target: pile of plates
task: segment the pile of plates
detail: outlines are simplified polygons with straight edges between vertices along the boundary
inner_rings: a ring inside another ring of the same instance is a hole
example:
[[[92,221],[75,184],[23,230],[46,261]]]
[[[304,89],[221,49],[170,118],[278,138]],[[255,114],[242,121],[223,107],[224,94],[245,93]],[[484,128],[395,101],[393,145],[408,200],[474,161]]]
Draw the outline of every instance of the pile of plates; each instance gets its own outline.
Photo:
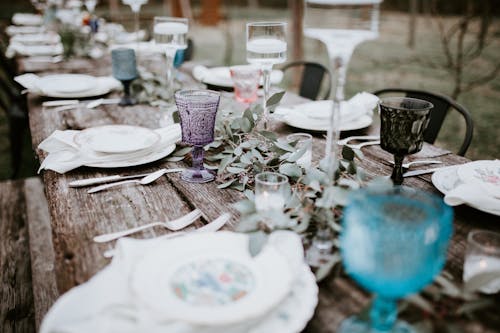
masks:
[[[41,332],[45,333],[66,329],[73,332],[88,332],[91,328],[94,333],[104,331],[106,327],[114,327],[126,332],[147,332],[195,333],[224,332],[238,333],[301,332],[312,317],[318,300],[317,296],[318,290],[314,276],[303,260],[302,245],[298,236],[290,232],[279,232],[272,234],[260,253],[253,257],[249,254],[249,235],[229,232],[211,233],[199,233],[163,241],[140,251],[136,240],[118,244],[119,252],[110,266],[98,274],[89,282],[72,290],[61,298],[48,313],[42,325]]]
[[[97,77],[81,74],[55,74],[53,75],[48,75],[40,78],[35,82],[36,86],[41,92],[44,95],[48,97],[61,98],[83,98],[103,95],[108,93],[120,84],[115,79],[106,77]]]
[[[222,88],[226,90],[229,90],[233,88],[233,83],[230,72],[230,67],[218,67],[208,68],[204,66],[199,65],[194,67],[192,73],[195,78],[200,82],[217,88]],[[276,84],[280,83],[283,78],[283,72],[280,70],[272,70],[271,74],[270,79],[271,84]],[[262,77],[261,79],[261,85],[262,83]]]
[[[168,155],[175,150],[175,146],[176,136],[171,133],[159,130],[157,131],[142,127],[125,125],[105,125],[86,129],[79,132],[73,138],[74,143],[81,149],[88,152],[92,151],[94,157],[102,156],[102,162],[97,158],[91,163],[84,164],[87,166],[106,168],[124,167],[145,164],[158,160]]]
[[[325,100],[323,101],[314,101],[292,106],[280,106],[276,109],[274,114],[280,119],[288,125],[293,127],[310,131],[327,131],[329,127],[329,123],[333,105],[331,100]],[[377,105],[370,102],[368,107],[362,104],[354,103],[348,101],[341,104],[340,127],[340,131],[347,131],[365,128],[371,125],[373,121],[373,109]]]
[[[465,204],[482,211],[492,214],[500,216],[500,160],[482,160],[468,163],[461,165],[442,168],[432,174],[432,182],[437,189],[445,195],[445,202],[453,206],[461,204]]]

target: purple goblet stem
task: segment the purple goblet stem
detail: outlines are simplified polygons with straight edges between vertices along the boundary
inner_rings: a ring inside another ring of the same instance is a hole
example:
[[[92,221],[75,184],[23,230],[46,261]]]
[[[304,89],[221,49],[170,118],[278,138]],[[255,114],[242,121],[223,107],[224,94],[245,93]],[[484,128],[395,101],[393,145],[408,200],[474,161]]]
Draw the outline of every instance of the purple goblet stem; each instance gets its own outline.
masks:
[[[200,171],[204,169],[203,163],[204,157],[204,151],[203,146],[194,146],[191,155],[192,153],[192,169]]]

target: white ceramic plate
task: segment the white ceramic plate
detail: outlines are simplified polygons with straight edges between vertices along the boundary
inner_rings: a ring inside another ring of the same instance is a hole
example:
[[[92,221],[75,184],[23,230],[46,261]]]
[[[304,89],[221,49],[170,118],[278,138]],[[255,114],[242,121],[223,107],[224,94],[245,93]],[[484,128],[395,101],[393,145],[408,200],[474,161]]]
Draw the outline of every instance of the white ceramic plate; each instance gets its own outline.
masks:
[[[293,127],[310,131],[328,131],[328,120],[307,117],[307,116],[295,112],[285,115],[283,119],[286,124]],[[340,129],[342,131],[348,131],[362,129],[367,127],[371,125],[373,121],[373,117],[368,115],[363,115],[358,118],[349,122],[341,122]]]
[[[206,84],[227,88],[233,88],[233,83],[230,72],[230,67],[214,67],[212,68],[204,68],[204,70],[199,72],[202,73],[202,77],[199,77],[198,80]],[[283,72],[280,70],[273,70],[271,73],[271,84],[277,84],[282,81],[283,76]],[[195,71],[193,69],[193,74],[196,77]]]
[[[87,75],[79,74],[57,74],[45,76],[39,79],[37,86],[44,91],[66,94],[82,93],[91,90],[98,85],[98,81],[95,77]]]
[[[159,142],[162,136],[150,129],[142,127],[125,125],[109,125],[107,126],[99,126],[86,129],[75,135],[74,139],[75,143],[82,147],[86,147],[98,152],[109,153],[127,153],[142,150],[150,147]]]
[[[130,159],[125,161],[103,162],[99,162],[88,164],[84,165],[90,167],[105,168],[116,168],[136,166],[151,163],[155,161],[159,160],[169,155],[175,150],[176,146],[177,145],[173,144],[162,149],[152,151],[148,154],[144,156],[138,157],[134,157]]]
[[[456,165],[458,166],[453,166],[441,168],[433,173],[431,179],[433,184],[439,191],[445,195],[455,188],[463,183],[458,175],[458,169],[464,165]],[[484,212],[495,215],[499,215],[497,211],[493,211],[483,207],[476,205],[467,204],[469,206]]]
[[[291,289],[292,280],[290,267],[285,257],[276,251],[275,247],[266,247],[253,259],[248,252],[248,237],[237,233],[219,232],[193,234],[161,244],[153,249],[136,265],[131,277],[131,288],[135,295],[148,307],[164,320],[179,320],[196,325],[217,326],[244,322],[262,316],[283,301]]]
[[[461,181],[465,183],[476,183],[487,191],[490,195],[500,198],[500,160],[481,160],[463,164],[457,171],[458,176]]]
[[[42,95],[47,97],[56,98],[78,99],[80,98],[95,97],[104,95],[110,92],[114,88],[108,84],[101,82],[101,80],[97,80],[96,85],[92,89],[79,92],[69,93],[57,91],[42,90]]]

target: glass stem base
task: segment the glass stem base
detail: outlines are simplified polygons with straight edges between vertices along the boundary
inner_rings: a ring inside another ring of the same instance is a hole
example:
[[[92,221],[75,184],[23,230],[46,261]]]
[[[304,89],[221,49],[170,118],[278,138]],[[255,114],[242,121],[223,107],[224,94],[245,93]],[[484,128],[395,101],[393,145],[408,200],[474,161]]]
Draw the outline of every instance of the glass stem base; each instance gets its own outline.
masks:
[[[204,183],[209,182],[214,180],[215,178],[214,174],[208,170],[204,169],[203,163],[204,153],[203,146],[194,146],[191,154],[193,163],[191,168],[184,171],[181,175],[181,179],[188,182],[195,183]]]
[[[388,330],[379,330],[375,328],[371,327],[370,323],[362,320],[356,316],[352,316],[342,321],[336,333],[417,333],[417,331],[410,325],[407,322],[399,320],[395,322],[394,326]]]

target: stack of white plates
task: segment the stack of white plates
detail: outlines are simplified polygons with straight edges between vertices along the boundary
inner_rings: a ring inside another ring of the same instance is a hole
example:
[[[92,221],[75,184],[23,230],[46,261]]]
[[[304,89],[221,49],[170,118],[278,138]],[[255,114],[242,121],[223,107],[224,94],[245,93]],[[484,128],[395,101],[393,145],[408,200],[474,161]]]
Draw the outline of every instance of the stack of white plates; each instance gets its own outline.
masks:
[[[280,232],[273,234],[260,253],[253,258],[249,253],[249,235],[227,232],[212,233],[199,233],[164,241],[139,252],[138,247],[118,245],[121,250],[110,267],[100,273],[88,283],[71,291],[59,300],[45,318],[41,329],[42,333],[68,330],[72,332],[103,332],[109,327],[118,328],[122,332],[208,333],[219,332],[243,333],[300,332],[311,318],[318,300],[317,296],[318,290],[314,277],[309,268],[303,261],[302,245],[298,236],[290,232]]]
[[[231,77],[230,71],[230,67],[218,67],[208,68],[204,66],[199,65],[193,68],[193,75],[199,82],[218,87],[227,88],[233,88],[233,81]],[[283,72],[280,70],[273,70],[271,73],[270,80],[271,84],[276,84],[280,83],[283,78]],[[261,78],[261,84],[263,83]]]
[[[83,98],[103,95],[108,93],[113,89],[120,85],[120,83],[114,79],[109,77],[97,77],[81,74],[55,74],[53,75],[48,75],[40,78],[34,82],[41,94],[48,97],[61,98]]]
[[[149,163],[160,159],[168,155],[175,150],[175,140],[170,140],[171,133],[165,133],[142,127],[126,125],[107,125],[89,128],[78,132],[74,137],[74,142],[80,149],[93,152],[95,156],[103,156],[106,162],[94,162],[85,165],[93,167],[109,168],[133,166]]]
[[[12,16],[12,21],[15,25],[28,26],[39,26],[43,24],[43,18],[41,15],[28,13],[17,13]]]

